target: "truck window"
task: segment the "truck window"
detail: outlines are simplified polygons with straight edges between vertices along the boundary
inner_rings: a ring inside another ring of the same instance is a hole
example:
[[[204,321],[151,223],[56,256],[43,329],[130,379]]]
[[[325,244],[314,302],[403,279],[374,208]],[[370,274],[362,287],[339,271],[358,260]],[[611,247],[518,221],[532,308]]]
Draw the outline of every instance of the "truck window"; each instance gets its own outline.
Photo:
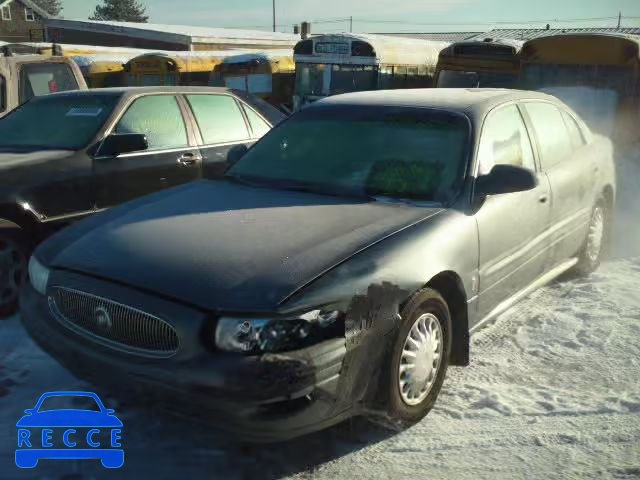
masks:
[[[63,63],[32,63],[22,65],[20,69],[20,103],[24,103],[33,97],[61,91],[74,90],[78,89],[78,83],[70,66]]]
[[[479,169],[479,175],[488,174],[495,165],[502,164],[520,166],[535,170],[535,163],[529,137],[520,113],[515,105],[510,105],[490,113],[484,124],[478,155]]]
[[[6,88],[5,76],[0,75],[0,112],[4,112],[6,109],[7,100],[6,99],[7,95]]]

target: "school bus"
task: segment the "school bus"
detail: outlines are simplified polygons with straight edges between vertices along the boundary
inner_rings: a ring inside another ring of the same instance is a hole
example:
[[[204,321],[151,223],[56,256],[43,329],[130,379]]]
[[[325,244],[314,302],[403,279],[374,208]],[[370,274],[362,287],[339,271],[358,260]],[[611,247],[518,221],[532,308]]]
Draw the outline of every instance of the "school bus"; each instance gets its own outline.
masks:
[[[521,50],[521,87],[544,91],[560,98],[576,110],[595,131],[610,136],[613,140],[626,143],[640,138],[638,123],[640,119],[640,39],[622,34],[583,33],[579,34],[562,34],[528,40]]]
[[[329,34],[316,36],[300,41],[294,48],[294,56],[296,67],[296,77],[294,101],[294,109],[298,109],[306,104],[330,95],[355,91],[429,87],[433,86],[433,80],[440,51],[450,44],[445,42],[403,38],[379,35],[351,34]]]
[[[171,52],[167,51],[148,53],[134,57],[125,64],[126,84],[132,86],[182,85],[205,86],[210,83],[211,73],[228,56],[235,53],[231,51],[225,51]]]
[[[436,73],[436,86],[442,88],[466,88],[473,87],[508,88],[516,88],[520,72],[520,60],[519,55],[523,42],[512,40],[498,40],[487,39],[483,40],[473,40],[456,42],[441,51],[439,57]]]
[[[295,65],[292,53],[281,50],[273,50],[232,55],[224,59],[211,74],[210,85],[224,86],[249,93],[260,97],[289,114],[293,107],[292,103],[295,83]]]
[[[124,66],[135,54],[91,54],[89,55],[71,55],[70,58],[73,59],[80,69],[89,88],[117,87],[125,85],[124,70]]]

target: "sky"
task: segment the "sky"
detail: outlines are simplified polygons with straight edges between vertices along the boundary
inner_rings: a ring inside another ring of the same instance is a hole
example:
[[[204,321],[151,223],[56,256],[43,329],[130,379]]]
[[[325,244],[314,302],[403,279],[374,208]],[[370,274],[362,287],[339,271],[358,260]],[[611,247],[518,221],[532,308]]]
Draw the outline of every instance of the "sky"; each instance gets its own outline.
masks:
[[[622,26],[640,27],[640,0],[634,0],[276,0],[277,30],[291,32],[294,24],[306,20],[312,22],[313,33],[349,31],[349,17],[353,17],[353,32],[398,32],[480,31],[502,27],[543,27],[548,22],[553,27],[590,26],[616,26],[618,12],[623,12]],[[139,0],[147,9],[151,23],[160,23],[216,27],[272,29],[272,0]],[[85,19],[90,16],[99,0],[63,0],[64,9],[62,16],[71,19]]]

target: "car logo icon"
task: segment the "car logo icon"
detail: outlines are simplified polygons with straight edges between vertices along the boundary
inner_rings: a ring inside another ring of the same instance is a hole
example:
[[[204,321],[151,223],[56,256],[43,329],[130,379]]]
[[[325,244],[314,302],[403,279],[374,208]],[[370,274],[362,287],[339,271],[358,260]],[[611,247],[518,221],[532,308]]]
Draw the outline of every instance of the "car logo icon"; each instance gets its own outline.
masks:
[[[94,318],[97,325],[100,329],[104,330],[108,330],[112,328],[113,324],[112,320],[108,311],[105,306],[100,306],[95,309],[94,314]]]
[[[25,415],[15,424],[18,428],[18,447],[15,451],[15,463],[20,468],[35,468],[39,459],[99,459],[105,468],[120,468],[124,463],[124,452],[121,445],[122,423],[114,414],[114,410],[105,408],[96,393],[76,391],[46,392],[40,398],[34,408],[25,410]],[[69,408],[64,402],[71,400],[88,406],[83,408]],[[63,406],[60,406],[59,400],[64,400]]]

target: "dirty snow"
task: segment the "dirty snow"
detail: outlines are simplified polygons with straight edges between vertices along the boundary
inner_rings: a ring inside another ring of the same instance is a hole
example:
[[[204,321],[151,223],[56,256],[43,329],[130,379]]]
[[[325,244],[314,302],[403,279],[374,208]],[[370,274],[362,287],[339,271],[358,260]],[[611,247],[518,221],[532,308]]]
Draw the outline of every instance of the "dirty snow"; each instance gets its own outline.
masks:
[[[249,446],[234,443],[207,428],[107,400],[124,424],[125,467],[115,471],[102,468],[98,461],[41,461],[34,471],[15,468],[13,453],[16,446],[16,422],[45,390],[92,390],[91,386],[73,378],[37,348],[25,334],[17,317],[0,323],[0,479],[170,479],[184,478],[265,479],[289,478],[304,479],[354,478],[359,479],[457,479],[640,478],[640,257],[640,201],[636,200],[640,179],[637,163],[619,164],[622,191],[612,258],[588,279],[558,281],[542,289],[475,334],[472,340],[472,362],[469,368],[451,368],[435,410],[419,424],[403,432],[394,434],[356,421],[291,442],[268,446]]]

